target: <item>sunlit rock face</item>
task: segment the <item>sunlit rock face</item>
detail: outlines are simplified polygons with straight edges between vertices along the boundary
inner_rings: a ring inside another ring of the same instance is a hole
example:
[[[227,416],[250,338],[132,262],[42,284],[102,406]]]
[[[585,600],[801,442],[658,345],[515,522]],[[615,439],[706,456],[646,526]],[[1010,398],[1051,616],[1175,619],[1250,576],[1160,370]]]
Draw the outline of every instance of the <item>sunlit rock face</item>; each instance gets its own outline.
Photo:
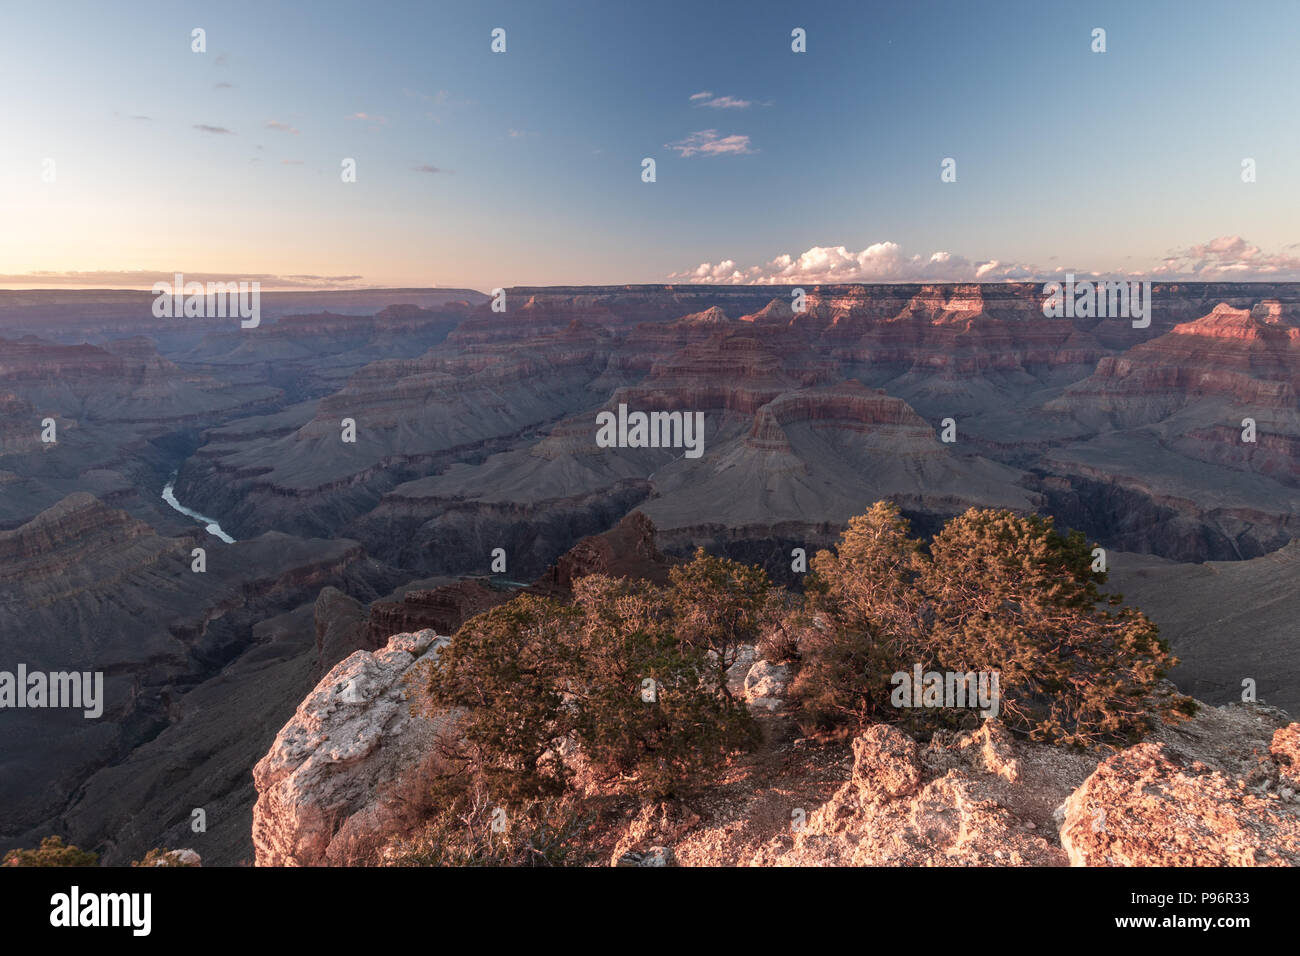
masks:
[[[428,719],[413,711],[411,682],[418,679],[420,661],[432,663],[447,640],[429,630],[392,636],[385,647],[374,652],[358,651],[334,667],[302,703],[253,772],[259,798],[253,812],[253,842],[258,866],[345,865],[376,845],[370,842],[379,835],[395,835],[403,823],[402,783],[418,778],[433,756],[433,740],[446,719]]]
[[[1300,861],[1300,726],[1276,708],[1255,705],[1201,706],[1195,718],[1158,726],[1148,740],[1113,755],[1071,751],[1017,739],[994,717],[965,733],[941,732],[925,743],[890,725],[873,725],[845,746],[814,756],[777,734],[770,738],[772,751],[733,773],[724,787],[685,800],[643,804],[637,812],[607,817],[598,838],[614,866],[1084,866],[1297,865]],[[421,825],[411,797],[429,784],[435,733],[453,727],[448,715],[427,716],[414,709],[409,689],[447,640],[427,631],[396,635],[378,652],[358,651],[335,667],[304,700],[255,769],[254,841],[258,865],[343,865],[382,859],[384,848],[407,837]],[[733,680],[762,722],[784,721],[779,707],[793,668],[756,659],[744,653]]]

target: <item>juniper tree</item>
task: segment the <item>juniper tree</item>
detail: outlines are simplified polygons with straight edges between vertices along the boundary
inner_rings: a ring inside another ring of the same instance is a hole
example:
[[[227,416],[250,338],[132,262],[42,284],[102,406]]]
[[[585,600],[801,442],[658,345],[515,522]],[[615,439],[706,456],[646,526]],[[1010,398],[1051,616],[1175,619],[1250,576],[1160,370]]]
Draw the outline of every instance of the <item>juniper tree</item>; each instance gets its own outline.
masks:
[[[576,683],[579,706],[577,741],[592,765],[611,775],[622,775],[626,787],[647,797],[661,798],[695,787],[721,767],[733,752],[755,745],[755,726],[746,708],[731,699],[717,679],[717,661],[710,661],[705,649],[682,639],[677,632],[672,599],[657,587],[595,575],[581,580],[575,587],[575,604],[583,615],[580,658],[584,666]],[[712,594],[714,583],[725,589],[727,583],[702,574],[691,578],[698,599],[722,606],[730,598],[723,593]]]
[[[572,606],[525,595],[465,622],[442,652],[428,680],[428,706],[437,709],[457,708],[462,712],[444,741],[444,754],[463,777],[482,782],[495,799],[519,801],[565,791],[573,773],[561,755],[575,745],[592,768],[623,788],[646,796],[663,797],[696,785],[722,766],[731,754],[756,740],[751,716],[719,688],[708,652],[676,636],[671,600],[665,590],[648,584],[596,575],[575,581]],[[450,795],[464,790],[464,780],[445,789]]]
[[[923,597],[915,585],[921,570],[920,544],[909,535],[909,524],[894,503],[879,501],[865,514],[851,518],[836,549],[817,552],[805,583],[808,623],[800,648],[802,667],[792,687],[807,729],[856,728],[873,722],[898,720],[900,716],[889,704],[890,674],[923,659],[925,652],[920,615]]]
[[[931,642],[940,667],[960,672],[997,670],[1000,674],[1001,714],[1008,725],[1037,739],[1059,744],[1085,746],[1136,741],[1149,729],[1155,716],[1190,711],[1188,698],[1158,696],[1157,683],[1176,662],[1153,622],[1137,609],[1120,607],[1123,595],[1102,593],[1106,573],[1092,570],[1092,549],[1082,533],[1058,534],[1050,517],[973,509],[948,522],[932,542],[930,559],[924,566],[922,586],[932,606]]]
[[[1191,712],[1189,698],[1159,694],[1158,682],[1176,662],[1154,624],[1137,609],[1120,607],[1123,596],[1100,591],[1107,575],[1092,569],[1092,550],[1082,533],[1058,534],[1051,518],[975,508],[949,521],[924,552],[895,506],[882,502],[850,522],[836,550],[819,552],[806,590],[814,627],[801,648],[803,668],[794,686],[805,723],[815,728],[858,728],[875,721],[910,722],[932,730],[973,718],[946,708],[901,711],[890,703],[890,676],[915,668],[959,673],[999,672],[999,715],[1010,727],[1034,739],[1065,745],[1119,744],[1141,738],[1156,717]]]
[[[573,665],[571,634],[577,624],[574,612],[552,600],[524,595],[466,621],[440,653],[437,666],[430,669],[428,692],[432,708],[458,708],[463,712],[444,739],[444,756],[480,777],[498,799],[558,793],[564,789],[569,772],[556,750],[573,729],[572,710],[563,706],[564,689]]]
[[[673,623],[677,636],[692,645],[712,652],[719,685],[723,693],[729,695],[726,673],[737,661],[742,644],[758,644],[763,627],[773,618],[773,590],[765,570],[729,559],[711,555],[699,547],[691,562],[671,568],[669,599],[673,613]]]

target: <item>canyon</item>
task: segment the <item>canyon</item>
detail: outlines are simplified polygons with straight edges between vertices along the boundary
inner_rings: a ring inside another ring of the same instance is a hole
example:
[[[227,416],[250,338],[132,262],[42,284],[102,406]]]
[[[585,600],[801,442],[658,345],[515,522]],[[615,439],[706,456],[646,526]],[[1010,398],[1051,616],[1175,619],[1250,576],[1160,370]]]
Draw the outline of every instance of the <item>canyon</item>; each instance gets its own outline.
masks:
[[[1246,678],[1268,704],[1300,712],[1300,654],[1294,649],[1300,509],[1300,286],[1288,283],[1155,283],[1149,328],[1114,319],[1045,317],[1037,284],[809,286],[798,313],[785,286],[659,286],[507,288],[505,314],[471,289],[263,294],[261,326],[243,330],[225,320],[153,318],[148,292],[0,292],[0,669],[104,671],[105,715],[94,722],[46,712],[0,711],[0,850],[56,831],[120,864],[160,844],[192,847],[218,865],[254,861],[254,767],[323,676],[352,654],[386,649],[393,634],[446,634],[520,587],[554,592],[595,567],[656,575],[696,546],[764,566],[775,581],[798,587],[791,551],[824,547],[876,499],[891,499],[926,534],[971,506],[1047,513],[1106,548],[1111,585],[1152,616],[1183,662],[1170,679],[1213,707],[1240,700]],[[596,417],[620,408],[702,415],[704,453],[696,459],[675,448],[598,446]],[[221,525],[228,544],[162,499],[167,486],[182,506]],[[206,809],[208,832],[189,831],[192,809]],[[341,439],[344,419],[355,421],[355,443]],[[57,440],[42,440],[43,420],[55,421]],[[193,571],[194,549],[205,550],[206,571]],[[495,550],[505,551],[506,571],[492,570]]]

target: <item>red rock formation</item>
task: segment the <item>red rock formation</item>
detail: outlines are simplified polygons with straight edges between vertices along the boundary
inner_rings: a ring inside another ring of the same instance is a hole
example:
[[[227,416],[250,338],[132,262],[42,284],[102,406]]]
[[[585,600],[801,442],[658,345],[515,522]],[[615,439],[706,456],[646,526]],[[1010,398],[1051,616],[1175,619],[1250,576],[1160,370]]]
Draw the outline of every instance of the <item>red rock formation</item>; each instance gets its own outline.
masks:
[[[655,529],[650,519],[640,512],[632,512],[610,531],[583,538],[534,584],[533,589],[546,593],[567,593],[577,578],[593,574],[648,580],[657,583],[666,583],[671,562],[655,547]]]
[[[453,634],[466,620],[512,598],[512,592],[490,588],[478,580],[466,579],[443,587],[410,591],[400,601],[376,602],[370,605],[366,631],[369,647],[381,646],[390,634],[429,629],[444,635]]]
[[[1243,406],[1295,410],[1300,392],[1300,327],[1284,324],[1279,313],[1267,313],[1264,319],[1222,303],[1202,318],[1175,326],[1169,333],[1133,348],[1123,355],[1101,358],[1093,376],[1073,387],[1052,407],[1092,406],[1112,413],[1119,423],[1125,425],[1161,418],[1197,399],[1209,396],[1227,398]]]

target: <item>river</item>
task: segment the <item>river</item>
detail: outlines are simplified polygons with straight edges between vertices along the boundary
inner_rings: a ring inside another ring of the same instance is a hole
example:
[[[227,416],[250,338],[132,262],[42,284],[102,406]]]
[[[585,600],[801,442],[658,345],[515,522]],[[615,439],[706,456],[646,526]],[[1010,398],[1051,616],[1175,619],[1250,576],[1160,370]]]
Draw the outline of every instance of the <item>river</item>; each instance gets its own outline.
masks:
[[[174,487],[177,475],[174,473],[168,481],[163,490],[161,496],[166,503],[179,513],[196,520],[204,524],[208,532],[228,544],[234,544],[235,540],[224,532],[215,520],[190,509],[180,503],[175,496]]]

